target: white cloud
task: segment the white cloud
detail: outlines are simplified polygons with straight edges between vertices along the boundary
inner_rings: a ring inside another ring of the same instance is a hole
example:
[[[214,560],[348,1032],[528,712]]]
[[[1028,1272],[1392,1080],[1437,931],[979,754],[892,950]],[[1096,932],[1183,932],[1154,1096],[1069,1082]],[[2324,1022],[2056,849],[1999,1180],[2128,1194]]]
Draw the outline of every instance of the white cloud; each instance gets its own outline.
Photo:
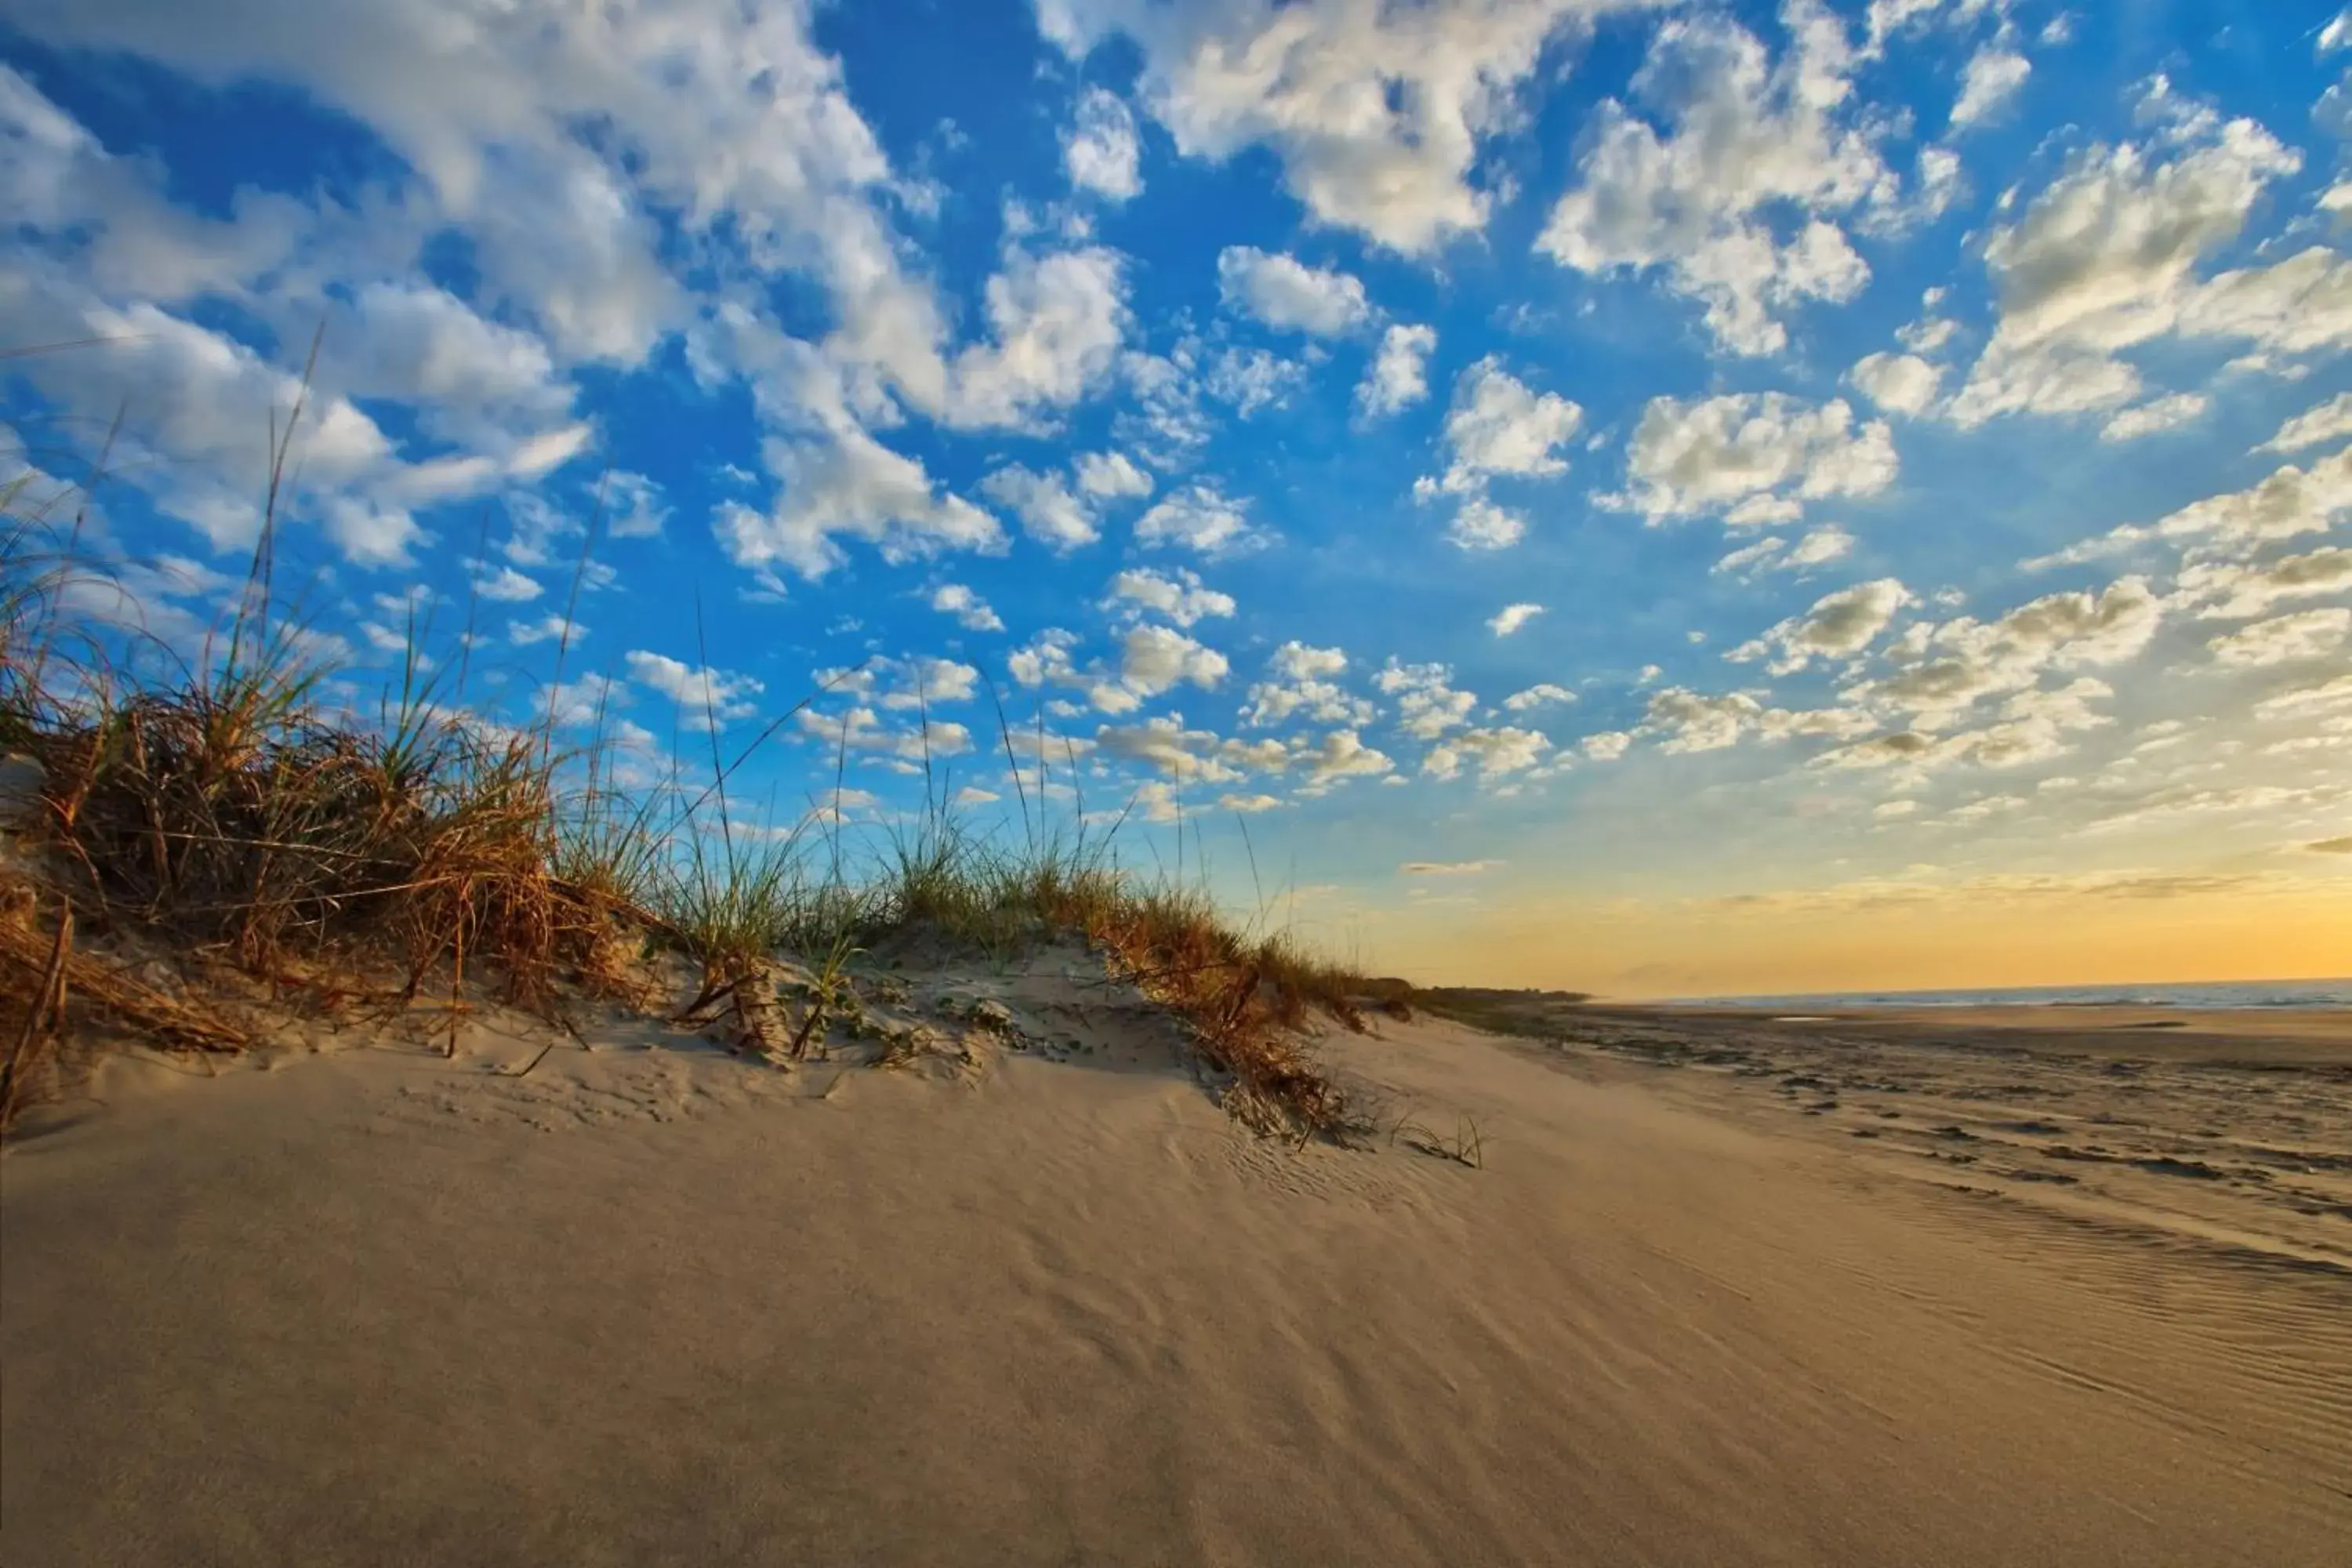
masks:
[[[1630,443],[1628,502],[1652,521],[1721,510],[1733,525],[1787,521],[1812,499],[1871,496],[1886,489],[1897,476],[1898,463],[1888,425],[1878,420],[1855,427],[1852,409],[1842,398],[1813,407],[1786,394],[1727,395],[1687,403],[1668,396],[1651,399]]]
[[[1205,586],[1197,574],[1180,567],[1171,577],[1148,568],[1123,570],[1113,578],[1105,607],[1116,607],[1120,602],[1159,614],[1181,626],[1189,627],[1206,617],[1231,617],[1235,613],[1236,602],[1229,595]]]
[[[1129,689],[1144,697],[1154,696],[1186,681],[1204,689],[1214,689],[1230,670],[1226,657],[1184,635],[1167,628],[1146,625],[1130,628],[1121,639],[1120,677]]]
[[[1961,89],[1950,114],[1950,125],[1956,130],[1975,126],[2007,103],[2023,86],[2031,73],[2031,63],[2021,54],[1997,45],[1987,45],[1974,55],[1964,70]]]
[[[1826,595],[1803,614],[1782,621],[1755,640],[1735,650],[1729,658],[1743,662],[1769,658],[1769,668],[1777,676],[1803,668],[1812,658],[1848,659],[1863,652],[1886,628],[1898,610],[1915,602],[1912,595],[1895,579],[1884,577]]]
[[[1578,163],[1579,181],[1556,205],[1538,247],[1563,265],[1593,275],[1660,268],[1672,290],[1704,305],[1706,325],[1719,346],[1744,354],[1778,353],[1788,344],[1780,316],[1805,300],[1842,302],[1856,297],[1871,274],[1835,218],[1849,213],[1866,218],[1895,201],[1900,184],[1878,154],[1866,118],[1841,125],[1856,59],[1843,22],[1812,0],[1788,0],[1782,14],[1793,42],[1777,65],[1759,39],[1727,17],[1701,14],[1662,23],[1631,95],[1669,127],[1664,136],[1623,103],[1608,100],[1594,115]]]
[[[2107,420],[2101,430],[2101,440],[2113,443],[2134,440],[2179,427],[2200,417],[2210,408],[2210,400],[2201,394],[2178,393],[2158,397],[2147,403],[2119,410]]]
[[[697,668],[663,655],[644,650],[628,650],[624,658],[630,679],[669,698],[678,707],[680,722],[696,727],[713,720],[720,724],[751,717],[759,710],[753,700],[764,690],[763,684],[754,678],[706,667]]]
[[[1513,727],[1466,730],[1431,747],[1423,759],[1422,773],[1442,780],[1455,778],[1465,763],[1475,764],[1482,783],[1536,767],[1551,749],[1548,739],[1537,731]]]
[[[1545,613],[1545,607],[1532,603],[1516,603],[1507,605],[1486,622],[1488,628],[1498,638],[1510,637],[1533,618]]]
[[[1120,203],[1134,198],[1143,190],[1139,171],[1140,150],[1133,116],[1123,100],[1100,87],[1090,87],[1079,97],[1073,123],[1063,142],[1064,166],[1073,186]]]
[[[2344,711],[2352,713],[2352,674],[2344,674],[2311,684],[2283,689],[2255,702],[2253,711],[2258,718],[2271,720],[2315,717]]]
[[[1481,498],[1466,500],[1458,509],[1446,534],[1450,542],[1465,550],[1488,550],[1507,548],[1517,543],[1524,536],[1527,523],[1523,515]]]
[[[1437,336],[1433,327],[1397,323],[1387,327],[1376,356],[1355,393],[1358,410],[1368,419],[1392,414],[1426,399],[1429,391],[1425,373],[1426,360],[1435,348]]]
[[[476,579],[473,591],[482,598],[494,602],[520,603],[537,598],[543,591],[541,584],[509,566],[500,566],[494,573],[486,568]]]
[[[1435,740],[1450,730],[1465,725],[1478,700],[1474,694],[1451,688],[1452,669],[1444,664],[1405,665],[1391,658],[1374,679],[1380,690],[1397,699],[1400,729],[1422,740]]]
[[[1307,385],[1308,368],[1299,362],[1286,360],[1261,347],[1229,347],[1220,350],[1210,364],[1203,384],[1210,395],[1233,405],[1244,420],[1264,407],[1285,405],[1290,395]]]
[[[764,515],[737,502],[722,502],[713,526],[722,546],[738,564],[758,569],[781,564],[813,581],[826,575],[847,559],[836,539],[857,538],[877,546],[887,561],[899,562],[949,551],[998,552],[1006,542],[996,520],[957,496],[941,496],[919,460],[882,445],[854,417],[804,349],[793,347],[785,355],[808,374],[800,389],[813,417],[807,434],[769,441],[763,458],[781,483],[774,510]]]
[[[964,629],[979,632],[1003,631],[1004,624],[989,605],[968,585],[950,583],[940,585],[930,595],[929,604],[934,611],[952,616]]]
[[[1574,693],[1552,683],[1540,683],[1505,698],[1502,707],[1513,712],[1528,711],[1542,706],[1570,703],[1576,700]]]
[[[1150,496],[1154,487],[1152,479],[1121,452],[1091,452],[1079,455],[1073,467],[1079,489],[1083,494],[1100,499]]]
[[[1534,479],[1555,478],[1568,471],[1568,461],[1557,453],[1580,429],[1584,413],[1579,405],[1554,393],[1538,394],[1503,369],[1498,359],[1490,355],[1466,369],[1459,378],[1443,431],[1451,457],[1443,479],[1421,480],[1416,491],[1439,490],[1451,494],[1479,494],[1491,478],[1497,476]]]
[[[1856,363],[1847,378],[1883,410],[1916,416],[1925,412],[1937,398],[1942,373],[1940,368],[1916,355],[1875,353]]]
[[[2224,561],[2198,562],[2184,566],[2177,577],[2177,591],[2179,601],[2208,618],[2235,618],[2260,616],[2274,605],[2300,597],[2321,596],[2352,589],[2352,547],[2326,547],[2306,553],[2278,558],[2258,564]]]
[[[1116,252],[1095,247],[1037,258],[1016,252],[986,285],[983,301],[992,337],[964,350],[953,363],[950,393],[941,411],[950,423],[961,426],[1027,425],[1039,414],[1067,407],[1107,381],[1116,364],[1128,319],[1122,261]]]
[[[1351,777],[1382,776],[1393,773],[1393,761],[1385,753],[1364,743],[1353,728],[1329,731],[1320,741],[1299,749],[1295,755],[1307,780],[1306,794],[1319,794]]]
[[[551,612],[533,622],[509,621],[507,634],[509,643],[518,647],[532,646],[562,638],[569,633],[571,639],[576,642],[585,636],[585,628],[567,621],[563,616]]]
[[[1283,803],[1277,796],[1263,794],[1243,795],[1229,793],[1219,796],[1216,804],[1220,808],[1244,814],[1256,814],[1278,808]]]
[[[2286,420],[2269,440],[2252,449],[2257,453],[2288,454],[2352,437],[2352,393],[2346,393]]]
[[[1036,472],[1013,463],[989,474],[981,488],[989,498],[1011,509],[1020,519],[1028,536],[1055,552],[1065,553],[1096,542],[1100,533],[1087,504],[1071,493],[1060,475]]]
[[[1601,731],[1584,737],[1580,748],[1588,758],[1601,762],[1616,761],[1623,756],[1633,742],[1633,735],[1624,731]]]
[[[1142,515],[1134,527],[1137,540],[1148,546],[1180,546],[1213,559],[1255,542],[1240,503],[1227,500],[1213,483],[1200,483],[1164,498]]]
[[[1293,640],[1281,645],[1269,659],[1267,678],[1250,687],[1242,713],[1243,722],[1255,728],[1275,727],[1297,717],[1315,722],[1357,727],[1372,721],[1376,711],[1371,703],[1339,686],[1337,679],[1347,669],[1348,658],[1341,648],[1318,648]]]
[[[1079,58],[1114,31],[1132,37],[1142,55],[1141,96],[1184,155],[1221,162],[1264,144],[1279,159],[1286,186],[1319,224],[1355,229],[1391,250],[1427,253],[1451,236],[1483,227],[1492,198],[1469,182],[1483,138],[1517,121],[1516,89],[1536,71],[1547,41],[1574,20],[1627,5],[1631,0],[1430,0],[1406,8],[1334,0],[1174,6],[1139,0],[1039,0],[1038,24],[1047,38]]]
[[[2228,121],[2182,103],[2159,79],[2142,107],[2142,116],[2164,126],[2148,142],[2089,147],[2011,225],[1993,230],[1984,254],[2000,295],[1997,328],[1950,410],[1963,426],[2010,413],[2068,414],[2117,407],[2139,394],[2140,373],[2118,354],[2168,335],[2241,339],[2272,353],[2297,354],[2352,339],[2352,265],[2317,247],[2273,263],[2199,279],[2199,264],[2239,236],[2266,184],[2300,168],[2301,158],[2251,120]]]
[[[2249,624],[2239,630],[2210,639],[2208,645],[2217,661],[2226,665],[2265,667],[2317,658],[2330,654],[2342,646],[2352,628],[2352,609],[2335,606],[2292,613]]]
[[[1777,564],[1782,569],[1801,571],[1808,568],[1831,563],[1849,554],[1854,542],[1852,536],[1836,525],[1826,525],[1809,531]]]
[[[662,488],[648,476],[615,468],[604,476],[601,484],[605,517],[605,532],[612,538],[656,538],[661,535],[670,512]]]
[[[1344,336],[1370,320],[1370,310],[1362,282],[1351,275],[1334,269],[1311,268],[1287,254],[1270,254],[1247,246],[1227,247],[1219,255],[1217,268],[1222,297],[1228,307],[1241,310],[1268,326],[1324,337]]]
[[[1937,625],[1915,623],[1891,649],[1896,668],[1889,675],[1847,687],[1846,700],[1875,710],[1908,714],[1915,728],[1936,731],[1954,722],[1980,700],[2025,690],[2047,669],[2113,666],[2132,659],[2148,645],[2162,621],[2166,606],[2142,577],[2122,577],[2098,592],[2066,592],[2039,597],[1989,623],[1964,616]]]

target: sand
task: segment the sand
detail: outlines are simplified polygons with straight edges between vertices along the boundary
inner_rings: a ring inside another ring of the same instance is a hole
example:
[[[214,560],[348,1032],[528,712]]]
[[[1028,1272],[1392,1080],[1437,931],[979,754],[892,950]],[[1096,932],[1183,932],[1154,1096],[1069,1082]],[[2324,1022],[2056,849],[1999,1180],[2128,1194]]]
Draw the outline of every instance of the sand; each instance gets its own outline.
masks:
[[[916,1071],[810,1068],[788,1077],[650,1030],[599,1026],[513,1078],[548,1039],[513,1020],[473,1032],[455,1062],[407,1048],[342,1049],[208,1078],[125,1063],[0,1160],[0,1558],[13,1564],[1254,1563],[2341,1565],[2352,1535],[2352,1218],[2246,1199],[2221,1222],[2154,1211],[2108,1184],[2325,1187],[2352,1170],[2352,1083],[2307,1068],[2242,1074],[2224,1089],[2073,1065],[2045,1100],[1971,1101],[1967,1089],[2028,1078],[2010,1058],[1850,1038],[1664,1049],[1674,1020],[1598,1021],[1621,1037],[1544,1047],[1423,1019],[1326,1043],[1333,1061],[1433,1131],[1484,1131],[1482,1170],[1399,1146],[1292,1153],[1238,1130],[1179,1065],[1167,1026],[1063,952],[1021,973],[917,976],[917,993],[1003,994],[1029,1045],[950,1029]],[[2239,1138],[2301,1157],[2266,1184],[2032,1156],[2082,1178],[2073,1188],[1988,1176],[1914,1117],[1931,1091],[1839,1087],[1836,1075],[1892,1083],[1899,1069],[1990,1121],[2041,1121],[2085,1144],[2084,1118],[2209,1124],[2270,1086]]]

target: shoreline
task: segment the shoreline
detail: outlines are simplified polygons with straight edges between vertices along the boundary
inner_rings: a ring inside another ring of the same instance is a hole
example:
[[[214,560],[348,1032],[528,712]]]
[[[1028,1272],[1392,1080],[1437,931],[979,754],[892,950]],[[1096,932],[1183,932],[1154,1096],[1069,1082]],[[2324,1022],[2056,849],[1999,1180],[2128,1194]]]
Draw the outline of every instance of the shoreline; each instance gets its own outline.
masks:
[[[1577,1011],[1590,1016],[1654,1020],[1701,1035],[1744,1030],[1852,1029],[1880,1037],[2066,1056],[2205,1061],[2217,1066],[2352,1067],[2352,1008],[2184,1008],[2121,1004],[2092,1005],[2049,1004],[1975,1006],[1749,1008],[1591,1002],[1578,1005]]]

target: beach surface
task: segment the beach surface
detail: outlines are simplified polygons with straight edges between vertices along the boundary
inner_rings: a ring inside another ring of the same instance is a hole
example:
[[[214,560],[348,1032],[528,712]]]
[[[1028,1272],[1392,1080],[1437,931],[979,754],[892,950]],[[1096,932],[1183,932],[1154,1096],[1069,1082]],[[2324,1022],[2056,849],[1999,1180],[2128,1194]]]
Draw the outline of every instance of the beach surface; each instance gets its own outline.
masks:
[[[1423,1017],[1326,1040],[1328,1059],[1391,1113],[1372,1149],[1291,1151],[1240,1130],[1186,1070],[1168,1022],[1062,952],[948,989],[1001,996],[1013,1020],[900,1072],[813,1066],[788,1076],[644,1025],[585,1028],[589,1050],[522,1020],[484,1020],[452,1060],[423,1047],[338,1048],[221,1072],[127,1060],[29,1124],[0,1168],[0,1560],[26,1564],[1058,1563],[2339,1565],[2352,1533],[2352,1056],[2267,1035],[2168,1029],[2041,1033],[1947,1017],[1790,1023],[1584,1009],[1546,1044]],[[1478,1169],[1444,1155],[1475,1131]]]

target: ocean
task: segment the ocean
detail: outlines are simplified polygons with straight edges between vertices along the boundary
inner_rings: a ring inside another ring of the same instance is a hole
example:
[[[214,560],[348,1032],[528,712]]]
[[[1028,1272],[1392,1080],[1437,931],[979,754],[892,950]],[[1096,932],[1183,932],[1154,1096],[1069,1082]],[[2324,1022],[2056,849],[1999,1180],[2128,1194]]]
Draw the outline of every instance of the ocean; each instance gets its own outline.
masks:
[[[2020,1006],[2143,1006],[2179,1009],[2352,1009],[2352,978],[2221,983],[2155,984],[1723,996],[1679,999],[1675,1005],[1786,1008],[1894,1008]]]

